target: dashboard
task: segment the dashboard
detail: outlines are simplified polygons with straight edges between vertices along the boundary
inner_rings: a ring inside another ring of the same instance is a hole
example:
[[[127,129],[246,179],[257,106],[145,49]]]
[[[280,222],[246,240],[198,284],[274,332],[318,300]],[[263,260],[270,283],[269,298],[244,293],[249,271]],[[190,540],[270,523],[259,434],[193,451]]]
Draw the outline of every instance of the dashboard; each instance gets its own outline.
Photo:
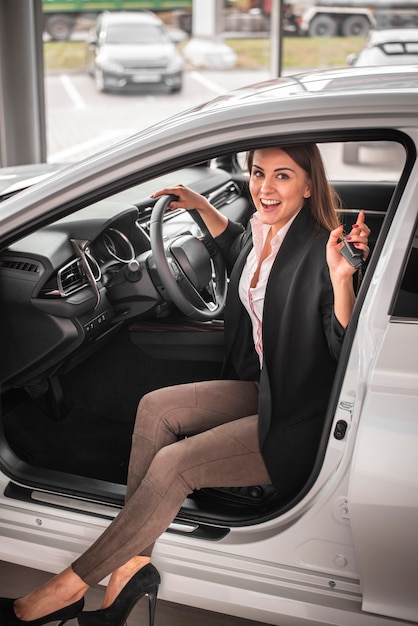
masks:
[[[123,324],[135,318],[154,318],[167,315],[173,307],[161,283],[151,250],[149,222],[155,201],[149,197],[154,190],[181,182],[203,194],[230,219],[244,223],[249,217],[250,204],[242,175],[233,179],[227,171],[201,165],[181,170],[129,189],[94,203],[21,239],[0,253],[0,269],[1,333],[4,350],[0,365],[0,380],[6,388],[40,384],[47,377],[73,367]],[[178,210],[165,213],[163,224],[163,238],[168,241],[187,233],[199,238],[203,233],[188,211]]]

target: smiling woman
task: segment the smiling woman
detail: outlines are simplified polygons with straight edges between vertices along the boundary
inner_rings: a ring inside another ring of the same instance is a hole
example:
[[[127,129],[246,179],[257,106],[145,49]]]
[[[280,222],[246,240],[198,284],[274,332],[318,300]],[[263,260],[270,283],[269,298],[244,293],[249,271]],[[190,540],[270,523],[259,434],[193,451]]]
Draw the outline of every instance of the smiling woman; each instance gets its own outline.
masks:
[[[271,234],[273,238],[280,229],[300,211],[306,199],[311,196],[311,182],[306,171],[283,150],[275,148],[265,150],[256,150],[251,152],[248,159],[250,174],[250,191],[261,222],[271,226]],[[334,225],[337,226],[337,218]]]
[[[384,626],[416,622],[417,606],[415,565],[418,561],[416,513],[417,345],[416,301],[413,284],[416,239],[417,71],[410,67],[361,71],[352,68],[277,79],[232,92],[158,124],[111,148],[57,172],[0,204],[0,381],[1,385],[0,488],[0,558],[55,572],[66,569],[65,590],[80,584],[72,598],[41,592],[15,604],[10,598],[1,603],[4,626],[38,618],[43,622],[78,616],[81,624],[122,623],[127,611],[114,618],[113,598],[121,592],[121,605],[130,607],[145,592],[151,595],[151,615],[160,576],[147,563],[157,533],[153,561],[161,576],[159,597],[279,625],[295,619],[305,626],[316,622]],[[112,570],[116,572],[101,610],[80,615],[82,592]],[[343,146],[347,143],[373,144],[370,157],[354,165],[342,162]],[[341,255],[343,229],[366,262],[358,274]],[[119,542],[126,530],[133,537],[120,552]],[[254,155],[248,172],[241,155]],[[212,458],[215,475],[208,470],[208,452]],[[315,144],[328,167],[325,175]],[[335,211],[342,226],[334,228]]]
[[[318,148],[313,143],[260,149],[250,153],[250,193],[256,209],[245,237],[241,225],[225,218],[207,198],[182,185],[157,191],[150,197],[168,196],[168,208],[197,211],[225,262],[233,263],[225,321],[225,372],[234,372],[223,380],[192,383],[155,391],[141,398],[133,431],[125,507],[103,534],[75,562],[47,584],[20,600],[0,600],[0,613],[4,619],[39,620],[43,623],[77,616],[81,626],[98,626],[107,620],[115,626],[124,624],[134,604],[146,593],[150,599],[150,622],[152,626],[160,576],[150,561],[155,542],[174,519],[184,500],[196,491],[213,487],[246,487],[251,484],[272,485],[284,501],[292,498],[304,485],[311,472],[338,359],[355,300],[353,276],[357,269],[342,256],[341,229]],[[210,271],[204,281],[196,278],[204,273],[190,270],[195,253],[183,239],[169,247],[179,276],[194,286],[187,297],[194,301],[210,281]],[[102,239],[107,254],[100,253],[100,258],[129,262],[132,281],[140,266],[130,243],[128,259],[115,251],[128,239],[116,228],[109,228]],[[100,306],[99,277],[95,278],[85,257],[95,258],[86,243],[72,241],[80,254],[81,266],[71,264],[71,277],[85,269],[86,281],[75,280],[77,292],[90,282],[96,297],[95,309]],[[82,612],[85,591],[110,574],[110,579],[102,607],[94,612]],[[362,211],[347,238],[367,260],[369,231]],[[95,322],[105,325],[109,316],[103,311],[89,326],[88,333],[94,332]],[[161,201],[157,203],[151,219],[151,243],[156,210],[162,221]],[[308,407],[303,401],[303,390],[313,397]],[[212,308],[210,318],[223,312],[223,307]],[[218,278],[210,291],[221,292]],[[171,294],[165,276],[160,269],[160,278]],[[329,233],[327,222],[336,227]],[[277,390],[269,384],[278,381]],[[242,345],[247,355],[242,359]]]

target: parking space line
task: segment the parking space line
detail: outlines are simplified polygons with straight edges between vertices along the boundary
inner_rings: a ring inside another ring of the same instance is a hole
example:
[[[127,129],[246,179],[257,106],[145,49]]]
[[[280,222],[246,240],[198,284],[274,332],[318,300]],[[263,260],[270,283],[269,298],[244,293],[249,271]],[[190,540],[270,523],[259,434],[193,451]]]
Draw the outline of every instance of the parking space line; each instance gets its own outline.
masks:
[[[88,108],[83,98],[80,93],[76,88],[73,82],[67,74],[61,74],[60,77],[60,81],[70,99],[74,105],[76,109],[83,110]]]
[[[213,81],[209,79],[200,73],[201,72],[193,71],[188,74],[197,82],[198,82],[203,86],[207,88],[211,91],[220,95],[226,94],[228,90],[222,87]]]

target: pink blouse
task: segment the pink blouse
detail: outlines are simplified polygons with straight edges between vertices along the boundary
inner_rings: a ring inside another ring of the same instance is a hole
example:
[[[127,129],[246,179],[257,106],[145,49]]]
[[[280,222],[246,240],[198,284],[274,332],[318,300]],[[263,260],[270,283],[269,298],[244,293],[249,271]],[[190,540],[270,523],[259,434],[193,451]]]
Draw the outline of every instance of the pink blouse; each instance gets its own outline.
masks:
[[[296,215],[289,220],[284,227],[283,226],[271,240],[271,253],[263,262],[260,268],[259,276],[257,284],[254,288],[250,287],[252,279],[258,267],[261,255],[266,238],[271,226],[261,222],[257,212],[251,219],[251,225],[253,240],[253,247],[248,256],[240,279],[239,288],[239,295],[242,302],[249,314],[252,324],[254,345],[260,360],[260,368],[262,365],[263,356],[262,329],[263,309],[265,292],[270,272],[277,253]]]

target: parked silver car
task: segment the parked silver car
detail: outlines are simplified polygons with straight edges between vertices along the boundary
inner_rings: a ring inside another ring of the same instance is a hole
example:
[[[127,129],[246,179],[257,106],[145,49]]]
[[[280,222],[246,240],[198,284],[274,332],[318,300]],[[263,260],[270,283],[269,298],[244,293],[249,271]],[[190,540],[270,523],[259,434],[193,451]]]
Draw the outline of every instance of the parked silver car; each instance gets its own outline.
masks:
[[[156,543],[154,558],[162,577],[160,598],[277,625],[403,626],[418,622],[418,453],[418,219],[418,70],[410,67],[377,69],[352,68],[281,78],[242,89],[160,123],[107,150],[53,174],[0,204],[0,372],[1,394],[0,477],[0,559],[54,572],[63,569],[101,533],[123,505],[131,433],[138,399],[149,390],[169,384],[219,377],[223,352],[222,302],[218,300],[219,275],[210,273],[209,291],[193,285],[192,297],[181,290],[183,268],[161,260],[175,239],[197,240],[198,262],[212,263],[213,245],[188,211],[160,212],[150,194],[179,181],[205,194],[224,215],[245,225],[252,212],[243,155],[251,147],[315,141],[325,156],[329,177],[343,199],[342,222],[351,225],[362,208],[371,229],[371,252],[346,336],[322,433],[307,482],[283,500],[268,486],[203,490],[186,499],[176,519]],[[395,167],[343,166],[341,147],[348,141],[392,142],[404,155]],[[300,459],[291,458],[287,472],[293,473]]]
[[[162,21],[153,13],[146,11],[106,12],[99,15],[89,37],[87,66],[89,73],[94,76],[98,91],[136,89],[158,85],[166,87],[170,92],[178,92],[182,89],[183,69],[183,57],[177,49]]]

